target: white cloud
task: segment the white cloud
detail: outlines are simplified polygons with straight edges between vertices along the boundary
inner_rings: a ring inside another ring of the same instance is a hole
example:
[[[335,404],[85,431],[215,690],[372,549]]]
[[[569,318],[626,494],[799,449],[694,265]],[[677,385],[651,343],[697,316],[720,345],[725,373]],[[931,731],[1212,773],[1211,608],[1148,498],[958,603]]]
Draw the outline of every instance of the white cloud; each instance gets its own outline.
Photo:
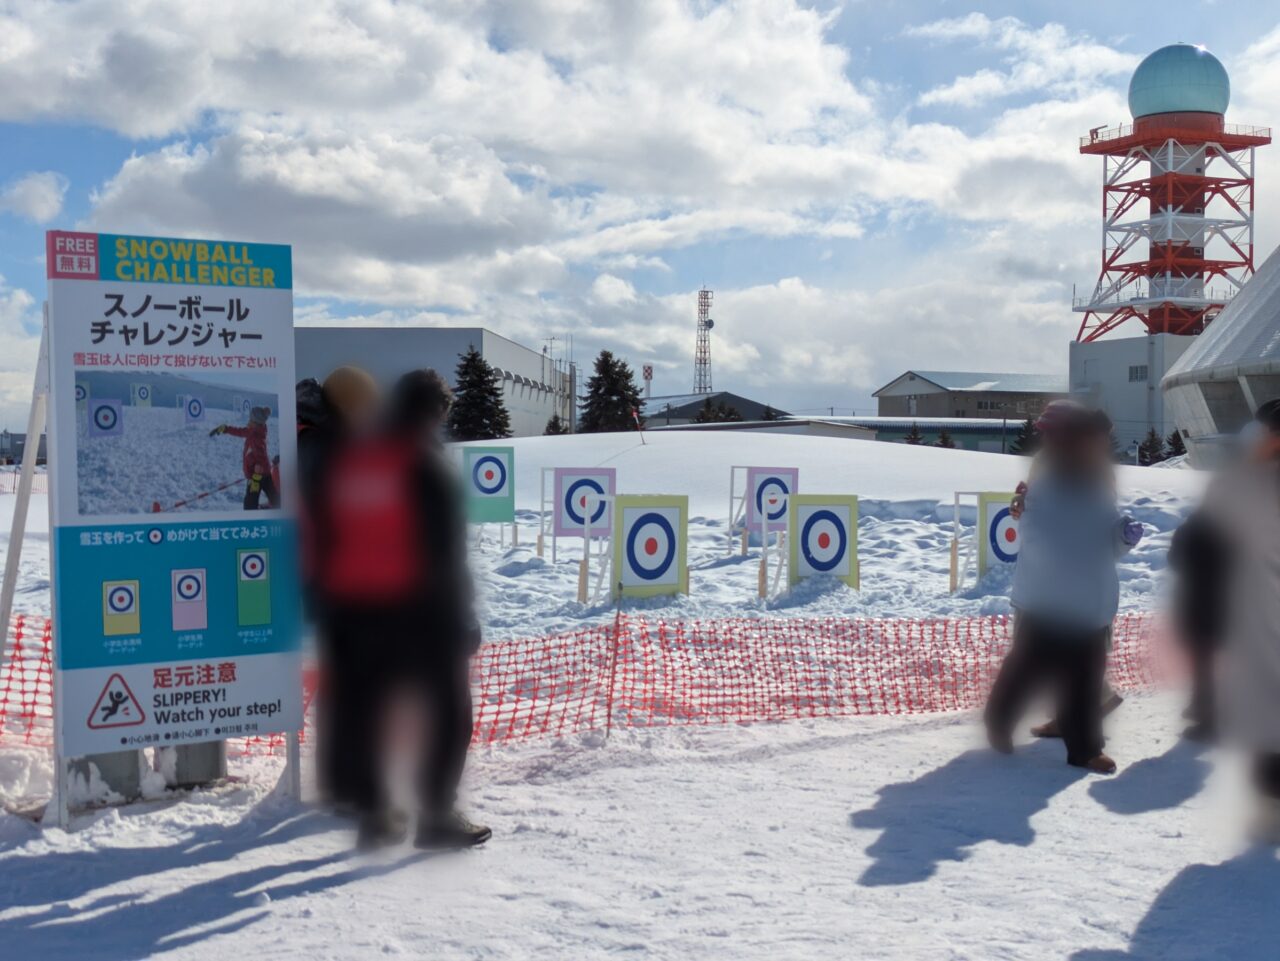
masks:
[[[28,173],[0,187],[0,212],[9,212],[35,223],[42,224],[52,221],[61,213],[64,198],[68,185],[67,179],[57,172],[46,171]]]

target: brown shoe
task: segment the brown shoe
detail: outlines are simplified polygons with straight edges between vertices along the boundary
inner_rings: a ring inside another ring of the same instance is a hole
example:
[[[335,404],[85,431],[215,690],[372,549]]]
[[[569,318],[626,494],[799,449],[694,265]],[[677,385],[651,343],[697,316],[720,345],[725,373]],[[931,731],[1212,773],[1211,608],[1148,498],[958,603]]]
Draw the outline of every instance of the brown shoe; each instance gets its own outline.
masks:
[[[1115,773],[1117,769],[1117,765],[1115,761],[1105,754],[1099,754],[1094,757],[1082,763],[1068,761],[1068,763],[1085,769],[1093,773],[1105,774],[1109,775]]]
[[[1060,729],[1056,720],[1052,719],[1044,723],[1034,726],[1030,730],[1031,735],[1038,738],[1047,738],[1052,739],[1061,737]]]

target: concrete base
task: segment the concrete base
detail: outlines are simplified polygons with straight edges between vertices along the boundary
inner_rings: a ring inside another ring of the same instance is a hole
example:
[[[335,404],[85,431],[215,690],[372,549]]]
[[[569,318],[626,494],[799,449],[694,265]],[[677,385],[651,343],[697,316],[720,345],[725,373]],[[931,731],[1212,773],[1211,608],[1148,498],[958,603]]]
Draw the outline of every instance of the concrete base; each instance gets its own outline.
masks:
[[[144,761],[141,751],[135,750],[124,751],[93,755],[73,760],[69,763],[69,775],[82,777],[87,784],[91,778],[90,764],[96,767],[100,777],[110,790],[120,795],[127,801],[132,801],[141,796],[141,772]]]
[[[225,741],[212,742],[161,749],[166,752],[173,752],[174,760],[172,765],[173,779],[171,787],[191,788],[208,784],[226,777],[227,771]]]

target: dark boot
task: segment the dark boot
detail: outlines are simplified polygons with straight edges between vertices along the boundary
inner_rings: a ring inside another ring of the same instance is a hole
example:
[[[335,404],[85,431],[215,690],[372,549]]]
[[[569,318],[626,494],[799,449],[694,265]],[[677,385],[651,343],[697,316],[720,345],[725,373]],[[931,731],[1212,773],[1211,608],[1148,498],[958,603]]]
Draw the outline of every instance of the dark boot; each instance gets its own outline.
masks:
[[[414,846],[423,849],[456,849],[476,846],[485,843],[492,835],[492,830],[486,826],[475,824],[458,811],[454,810],[438,815],[423,814],[420,819]]]
[[[364,851],[375,850],[381,848],[395,846],[403,842],[407,835],[408,820],[403,812],[391,810],[367,812],[360,815],[357,832],[357,848]]]

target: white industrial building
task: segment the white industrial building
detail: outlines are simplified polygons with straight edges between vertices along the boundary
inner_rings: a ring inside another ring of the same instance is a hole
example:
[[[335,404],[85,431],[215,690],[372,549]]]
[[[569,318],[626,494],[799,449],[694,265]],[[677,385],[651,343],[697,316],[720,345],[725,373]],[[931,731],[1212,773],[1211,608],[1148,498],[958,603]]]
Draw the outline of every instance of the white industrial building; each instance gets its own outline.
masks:
[[[1182,434],[1193,464],[1197,466],[1214,466],[1225,443],[1230,441],[1263,403],[1280,397],[1280,249],[1270,256],[1226,308],[1169,369],[1162,382],[1165,405]]]
[[[1153,427],[1163,439],[1168,437],[1176,425],[1160,388],[1162,377],[1183,354],[1197,342],[1197,337],[1161,333],[1134,337],[1070,343],[1069,386],[1073,397],[1087,404],[1104,409],[1114,422],[1117,442],[1126,449],[1136,442],[1140,443]]]
[[[351,364],[365,369],[387,388],[401,375],[411,369],[427,367],[436,369],[452,383],[460,356],[474,345],[502,377],[504,398],[509,413],[513,436],[541,435],[552,416],[558,414],[569,425],[575,424],[576,371],[573,364],[554,359],[545,352],[535,351],[481,327],[337,326],[296,327],[295,332],[296,369],[299,378],[312,377],[321,380],[336,367]]]

